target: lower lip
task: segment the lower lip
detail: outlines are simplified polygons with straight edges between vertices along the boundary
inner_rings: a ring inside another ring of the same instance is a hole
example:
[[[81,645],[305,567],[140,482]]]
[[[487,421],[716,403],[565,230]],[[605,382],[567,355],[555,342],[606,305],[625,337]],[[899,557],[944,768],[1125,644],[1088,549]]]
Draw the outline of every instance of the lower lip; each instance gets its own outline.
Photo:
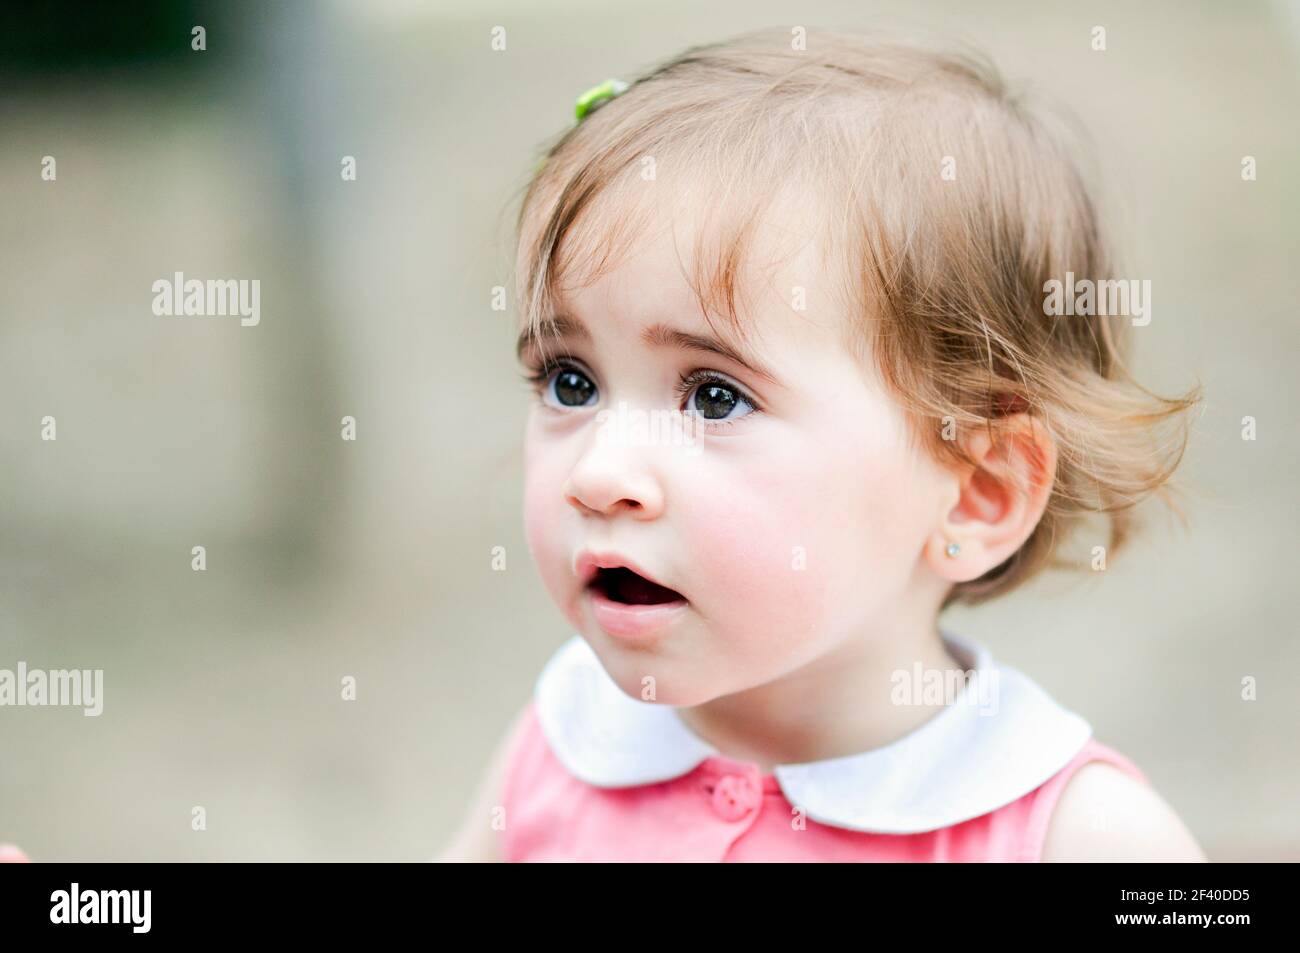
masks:
[[[614,637],[630,641],[653,635],[663,630],[686,610],[688,603],[684,599],[668,603],[635,605],[618,602],[610,599],[596,589],[588,589],[587,594],[596,622],[605,632]]]

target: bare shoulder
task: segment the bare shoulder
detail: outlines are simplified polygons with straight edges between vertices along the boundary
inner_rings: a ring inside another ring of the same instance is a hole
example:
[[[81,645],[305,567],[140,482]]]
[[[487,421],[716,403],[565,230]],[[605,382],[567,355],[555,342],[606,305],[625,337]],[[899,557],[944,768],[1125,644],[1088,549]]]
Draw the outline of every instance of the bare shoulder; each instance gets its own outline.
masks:
[[[433,859],[436,862],[500,862],[504,860],[500,851],[500,832],[493,824],[494,815],[502,804],[504,781],[509,754],[531,700],[530,698],[515,714],[498,739],[459,826],[449,841]]]
[[[1066,784],[1056,805],[1046,833],[1042,862],[1206,862],[1205,855],[1181,819],[1154,789],[1111,764],[1097,761],[1083,765]]]

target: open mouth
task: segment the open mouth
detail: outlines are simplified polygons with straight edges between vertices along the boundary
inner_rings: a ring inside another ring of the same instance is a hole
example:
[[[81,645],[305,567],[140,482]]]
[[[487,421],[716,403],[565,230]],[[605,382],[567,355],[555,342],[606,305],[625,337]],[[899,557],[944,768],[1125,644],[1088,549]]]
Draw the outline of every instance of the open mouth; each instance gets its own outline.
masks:
[[[653,605],[684,601],[684,597],[677,592],[651,581],[624,567],[599,569],[588,586],[612,601],[632,605]]]

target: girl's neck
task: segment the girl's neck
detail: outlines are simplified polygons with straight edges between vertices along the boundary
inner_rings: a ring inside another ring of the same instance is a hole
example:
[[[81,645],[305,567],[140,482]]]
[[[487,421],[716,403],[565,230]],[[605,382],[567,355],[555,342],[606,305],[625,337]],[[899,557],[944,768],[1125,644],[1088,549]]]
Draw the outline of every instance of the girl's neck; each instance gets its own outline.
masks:
[[[775,765],[817,761],[856,754],[896,742],[939,713],[943,703],[895,704],[896,673],[905,672],[910,684],[917,662],[924,671],[966,669],[965,663],[950,652],[938,631],[937,605],[925,607],[919,618],[878,623],[829,652],[771,682],[677,711],[687,728],[727,757],[756,763],[768,775]]]

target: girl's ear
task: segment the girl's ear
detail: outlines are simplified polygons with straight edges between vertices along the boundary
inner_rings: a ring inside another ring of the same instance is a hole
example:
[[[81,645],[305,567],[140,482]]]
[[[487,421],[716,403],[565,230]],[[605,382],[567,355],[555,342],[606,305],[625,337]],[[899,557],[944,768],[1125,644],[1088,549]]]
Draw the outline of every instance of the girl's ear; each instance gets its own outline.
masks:
[[[1022,412],[997,420],[992,436],[985,427],[971,429],[962,444],[979,464],[951,474],[950,491],[944,499],[935,531],[927,542],[923,558],[943,578],[955,583],[976,579],[1011,557],[1030,536],[1043,514],[1054,485],[1057,457],[1056,442],[1042,422]],[[950,551],[953,543],[957,544],[955,555]]]

